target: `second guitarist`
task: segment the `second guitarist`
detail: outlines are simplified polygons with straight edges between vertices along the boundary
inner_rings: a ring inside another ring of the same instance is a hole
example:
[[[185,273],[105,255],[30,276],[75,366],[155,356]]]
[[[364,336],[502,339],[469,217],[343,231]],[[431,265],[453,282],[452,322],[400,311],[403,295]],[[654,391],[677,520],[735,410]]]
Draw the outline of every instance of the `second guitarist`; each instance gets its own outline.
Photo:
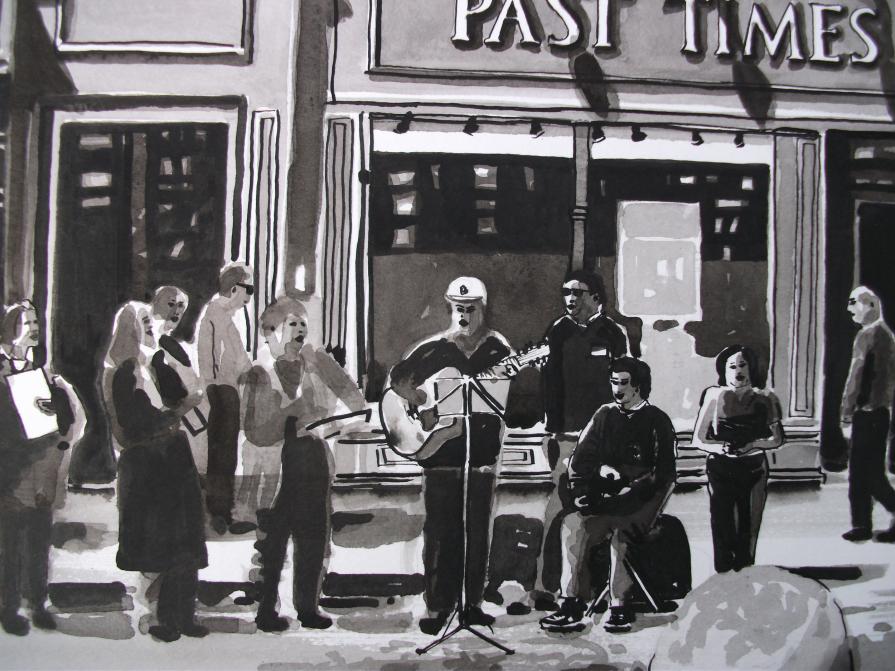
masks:
[[[425,600],[429,613],[418,623],[423,632],[434,635],[442,629],[456,606],[460,595],[464,553],[458,551],[466,541],[465,601],[468,624],[491,626],[495,619],[481,610],[489,551],[491,510],[495,481],[495,469],[503,434],[503,422],[496,414],[474,413],[470,417],[470,464],[465,530],[462,496],[466,446],[465,429],[442,445],[435,453],[420,460],[423,471],[423,493],[426,518],[423,531],[424,539]],[[450,283],[445,294],[451,316],[451,326],[414,347],[390,372],[390,387],[413,407],[417,407],[424,427],[436,425],[438,409],[421,386],[433,377],[452,378],[493,374],[511,377],[516,369],[498,363],[512,353],[506,338],[485,325],[487,291],[481,280],[471,277],[459,277]]]

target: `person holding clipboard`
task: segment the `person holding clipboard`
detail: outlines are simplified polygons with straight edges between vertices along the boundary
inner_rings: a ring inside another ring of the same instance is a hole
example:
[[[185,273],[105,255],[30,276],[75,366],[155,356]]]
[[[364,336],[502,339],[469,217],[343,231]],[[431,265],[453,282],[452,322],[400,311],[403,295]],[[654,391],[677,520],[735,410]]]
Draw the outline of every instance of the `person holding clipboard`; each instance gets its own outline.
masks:
[[[47,377],[44,370],[35,363],[35,354],[40,342],[40,327],[35,307],[30,301],[24,300],[7,307],[0,323],[0,465],[0,537],[2,544],[2,607],[0,625],[7,633],[22,636],[30,631],[29,621],[19,613],[21,602],[21,585],[27,581],[27,597],[31,610],[31,624],[41,629],[54,630],[57,624],[47,609],[49,556],[53,509],[59,488],[63,491],[65,478],[60,476],[66,469],[68,450],[74,436],[76,409],[81,408],[75,392],[61,377]],[[83,412],[78,412],[79,426],[83,427]],[[26,555],[22,551],[23,545],[30,549]]]

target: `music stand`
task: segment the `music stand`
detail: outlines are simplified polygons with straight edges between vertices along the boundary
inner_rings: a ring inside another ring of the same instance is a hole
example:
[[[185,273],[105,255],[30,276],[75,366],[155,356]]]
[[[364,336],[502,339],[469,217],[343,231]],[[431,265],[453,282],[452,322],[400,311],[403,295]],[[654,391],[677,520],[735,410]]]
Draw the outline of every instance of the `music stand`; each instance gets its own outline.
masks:
[[[462,396],[462,413],[465,435],[465,451],[461,494],[462,514],[462,544],[461,583],[456,607],[452,616],[448,619],[440,636],[426,646],[415,649],[418,655],[424,654],[462,631],[467,631],[489,644],[499,649],[508,655],[513,655],[515,651],[499,643],[476,629],[469,623],[466,606],[468,535],[469,476],[471,459],[471,419],[474,391],[491,413],[504,420],[504,408],[497,399],[486,390],[477,378],[469,376],[459,377],[457,386],[440,399],[436,399],[437,404],[461,392]],[[457,624],[450,629],[456,617]]]

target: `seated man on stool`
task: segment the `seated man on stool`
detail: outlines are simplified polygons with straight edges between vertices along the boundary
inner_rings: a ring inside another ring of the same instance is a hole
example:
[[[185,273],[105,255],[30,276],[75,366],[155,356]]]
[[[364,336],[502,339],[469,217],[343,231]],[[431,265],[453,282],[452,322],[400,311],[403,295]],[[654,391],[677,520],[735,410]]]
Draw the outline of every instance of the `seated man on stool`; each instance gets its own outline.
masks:
[[[646,363],[629,357],[621,357],[611,364],[610,381],[614,402],[600,407],[584,430],[571,457],[568,472],[575,513],[566,516],[562,527],[562,602],[558,611],[540,620],[541,627],[549,631],[564,632],[581,631],[588,600],[592,598],[588,559],[591,549],[608,538],[610,543],[609,610],[604,629],[612,633],[629,631],[634,617],[625,606],[623,599],[632,579],[624,565],[628,544],[642,538],[654,524],[674,486],[675,478],[676,439],[672,423],[665,413],[647,402],[651,387],[650,369]]]

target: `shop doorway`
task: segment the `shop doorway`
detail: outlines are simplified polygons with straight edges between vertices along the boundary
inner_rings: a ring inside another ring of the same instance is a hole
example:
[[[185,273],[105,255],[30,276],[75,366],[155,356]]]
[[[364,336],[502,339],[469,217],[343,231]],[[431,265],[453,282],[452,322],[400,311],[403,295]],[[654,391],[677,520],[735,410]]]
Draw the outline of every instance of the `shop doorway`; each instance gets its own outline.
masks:
[[[856,284],[864,285],[874,290],[880,297],[884,310],[885,321],[891,328],[895,328],[895,275],[892,271],[893,255],[895,251],[895,203],[878,203],[862,202],[857,205],[856,227],[857,269]]]
[[[73,483],[109,481],[114,475],[115,461],[98,381],[116,310],[127,300],[148,300],[156,288],[169,283],[186,291],[191,302],[176,335],[191,341],[199,311],[217,290],[218,272],[224,260],[227,133],[225,124],[193,124],[101,125],[69,123],[62,125],[58,157],[59,173],[52,271],[52,311],[49,317],[54,367],[74,385],[84,400],[88,417],[88,432],[73,454],[70,479]]]

